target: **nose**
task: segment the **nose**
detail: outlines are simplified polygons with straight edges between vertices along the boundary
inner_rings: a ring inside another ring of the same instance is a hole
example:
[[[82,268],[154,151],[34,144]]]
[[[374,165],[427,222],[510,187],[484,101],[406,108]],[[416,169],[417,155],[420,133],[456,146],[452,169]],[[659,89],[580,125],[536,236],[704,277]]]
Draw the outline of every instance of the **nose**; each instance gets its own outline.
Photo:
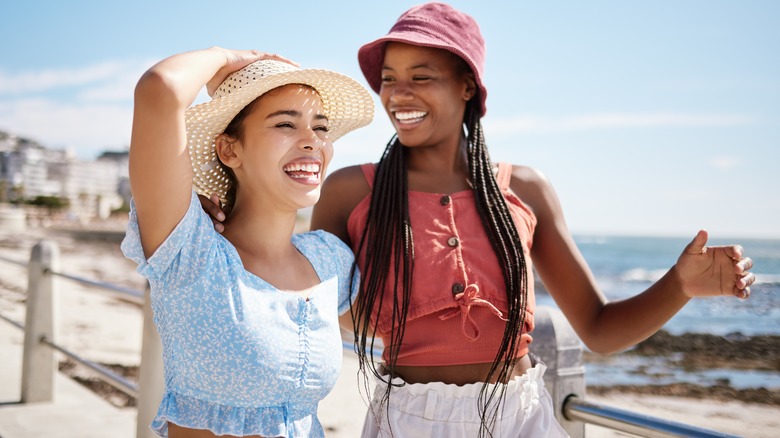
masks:
[[[391,101],[395,103],[408,101],[412,99],[413,95],[410,88],[404,81],[399,81],[394,84],[390,96]]]
[[[316,130],[311,128],[306,130],[308,135],[304,135],[299,144],[300,144],[301,148],[305,150],[314,152],[318,151],[322,148],[325,141],[318,133]]]

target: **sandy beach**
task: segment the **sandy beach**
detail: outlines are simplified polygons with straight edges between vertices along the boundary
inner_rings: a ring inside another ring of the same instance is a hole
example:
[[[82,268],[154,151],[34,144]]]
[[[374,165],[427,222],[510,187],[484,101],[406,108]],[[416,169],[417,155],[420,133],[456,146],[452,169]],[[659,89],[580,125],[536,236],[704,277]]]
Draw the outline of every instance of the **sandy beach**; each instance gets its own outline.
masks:
[[[140,361],[142,316],[139,306],[87,286],[63,279],[60,288],[57,338],[59,343],[93,361],[109,365],[132,376]],[[690,391],[680,391],[678,396],[660,395],[637,388],[601,388],[588,394],[590,401],[740,436],[753,437],[774,437],[780,433],[780,408],[777,391],[770,391],[768,398],[736,400],[737,397],[706,390],[692,399]],[[135,270],[135,264],[124,258],[119,249],[118,237],[124,229],[119,221],[90,226],[87,234],[81,228],[29,229],[22,233],[10,233],[0,230],[0,257],[27,262],[33,245],[43,238],[55,241],[61,250],[62,272],[101,281],[105,281],[142,291],[145,281]],[[321,419],[330,437],[358,437],[366,408],[356,385],[357,361],[351,353],[345,353],[344,367],[335,389],[320,405]],[[25,268],[0,260],[0,314],[20,322],[24,322],[27,275]],[[90,382],[89,371],[61,363],[62,371]],[[609,437],[626,436],[593,426],[587,426],[587,437]],[[105,395],[115,404],[131,409],[133,403],[104,389]],[[772,366],[777,367],[777,356],[764,357]],[[20,342],[17,337],[0,342]]]

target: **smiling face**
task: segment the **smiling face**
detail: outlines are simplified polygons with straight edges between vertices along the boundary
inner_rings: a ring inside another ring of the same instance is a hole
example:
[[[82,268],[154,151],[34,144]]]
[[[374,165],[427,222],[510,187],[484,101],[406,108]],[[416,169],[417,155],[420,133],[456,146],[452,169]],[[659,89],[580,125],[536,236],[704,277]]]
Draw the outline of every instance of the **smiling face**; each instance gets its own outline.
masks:
[[[217,140],[217,150],[222,162],[233,170],[239,187],[236,199],[236,208],[245,203],[258,201],[295,210],[313,205],[319,198],[321,183],[333,154],[333,146],[328,137],[328,121],[324,113],[321,99],[317,92],[308,86],[293,84],[275,89],[263,95],[250,105],[236,137],[222,136]]]
[[[433,146],[444,144],[458,144],[460,138],[466,104],[474,95],[475,90],[474,81],[470,76],[464,62],[455,55],[445,50],[423,47],[400,43],[388,43],[385,50],[380,93],[380,99],[395,128],[401,143],[410,147]]]

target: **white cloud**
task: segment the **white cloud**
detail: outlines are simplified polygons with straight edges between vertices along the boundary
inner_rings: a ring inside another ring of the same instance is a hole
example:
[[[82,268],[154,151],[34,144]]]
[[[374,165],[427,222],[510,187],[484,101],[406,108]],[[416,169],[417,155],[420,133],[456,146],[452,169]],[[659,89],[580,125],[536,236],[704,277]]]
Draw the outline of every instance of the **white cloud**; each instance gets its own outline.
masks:
[[[710,158],[708,164],[712,167],[721,170],[730,170],[742,164],[740,159],[736,158],[738,157],[721,155]]]
[[[153,60],[130,62],[125,63],[121,71],[109,77],[104,78],[102,82],[89,85],[89,87],[78,94],[77,98],[88,101],[101,101],[105,102],[112,101],[123,101],[132,102],[135,85],[144,72],[156,62]]]
[[[35,71],[27,71],[13,74],[0,70],[0,96],[23,96],[35,93],[43,93],[77,87],[81,90],[78,95],[79,99],[104,101],[109,100],[125,100],[132,99],[132,95],[135,84],[142,73],[152,65],[154,61],[148,60],[134,61],[109,61],[89,65],[76,69],[50,69]]]
[[[734,126],[750,124],[756,122],[752,117],[737,115],[712,115],[677,113],[596,113],[555,118],[551,117],[540,117],[524,115],[492,119],[486,118],[485,123],[487,131],[495,135],[522,132],[548,132],[599,129],[644,128],[651,127],[696,127],[719,126]]]
[[[44,99],[24,99],[13,101],[0,101],[0,130],[36,141],[49,148],[72,148],[77,156],[87,159],[93,158],[105,149],[117,150],[125,148],[129,143],[132,118],[132,104],[122,105],[101,103],[67,104]]]
[[[13,75],[6,72],[0,71],[0,94],[19,94],[52,90],[58,88],[82,85],[104,80],[119,74],[123,71],[123,66],[117,62],[105,62],[98,64],[91,65],[78,69],[55,69],[23,72]]]
[[[128,145],[132,120],[132,102],[134,87],[140,76],[156,61],[152,60],[133,60],[129,61],[109,61],[85,66],[78,69],[52,69],[22,72],[13,75],[0,70],[0,129],[19,136],[30,138],[49,148],[71,148],[79,157],[90,159],[105,149],[122,149]],[[75,100],[64,101],[58,93],[64,91],[75,91]]]

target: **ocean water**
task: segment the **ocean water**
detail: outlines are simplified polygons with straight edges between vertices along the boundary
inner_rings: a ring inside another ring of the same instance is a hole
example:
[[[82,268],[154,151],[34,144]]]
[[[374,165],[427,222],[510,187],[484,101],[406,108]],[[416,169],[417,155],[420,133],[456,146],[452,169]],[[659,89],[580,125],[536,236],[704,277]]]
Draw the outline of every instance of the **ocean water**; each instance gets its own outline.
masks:
[[[706,333],[724,336],[729,334],[740,333],[744,335],[780,334],[780,239],[748,239],[716,240],[712,239],[707,244],[716,245],[739,243],[745,248],[745,254],[755,262],[752,270],[757,279],[751,289],[751,297],[745,301],[731,297],[711,297],[692,300],[663,327],[672,334],[693,333]],[[608,299],[613,300],[630,297],[643,291],[668,271],[689,241],[684,238],[660,237],[575,236],[575,241],[590,267],[600,288]],[[550,296],[540,292],[537,303],[557,307]]]
[[[710,240],[707,245],[741,244],[754,263],[752,271],[758,278],[751,288],[751,297],[744,301],[731,296],[693,299],[663,327],[672,334],[705,333],[723,336],[739,334],[750,336],[767,334],[780,335],[780,239],[742,239]],[[575,236],[575,240],[593,272],[599,287],[609,300],[626,298],[640,293],[657,280],[672,266],[690,239],[682,238],[662,237]],[[669,367],[664,358],[616,357],[605,364],[586,364],[586,378],[589,384],[661,384],[684,381],[706,385],[726,381],[736,388],[761,387],[780,389],[780,372],[740,371],[718,369],[692,372]],[[537,295],[537,304],[558,307],[550,296],[541,291]]]

